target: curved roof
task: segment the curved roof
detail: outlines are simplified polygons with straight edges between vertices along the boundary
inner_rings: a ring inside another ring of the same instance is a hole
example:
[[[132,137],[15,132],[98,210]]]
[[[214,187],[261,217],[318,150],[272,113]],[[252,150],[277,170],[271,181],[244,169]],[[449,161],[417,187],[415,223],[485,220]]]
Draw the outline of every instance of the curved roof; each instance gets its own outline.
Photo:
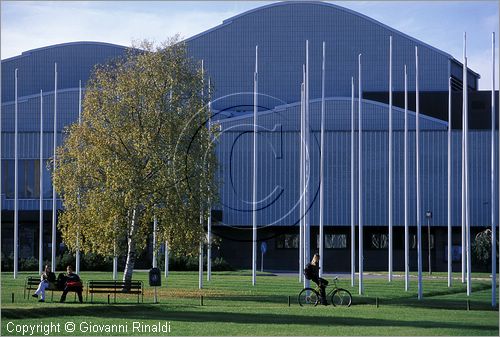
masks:
[[[37,48],[24,51],[19,55],[4,59],[2,62],[10,61],[21,57],[28,56],[32,53],[42,51],[49,50],[57,48],[75,46],[85,45],[92,46],[101,46],[128,49],[129,47],[124,46],[105,42],[93,41],[75,41],[63,43],[47,46]]]
[[[17,56],[2,60],[2,75],[1,82],[2,88],[1,99],[2,103],[13,101],[15,92],[14,87],[14,77],[15,69],[18,69],[18,98],[22,97],[37,94],[42,90],[48,92],[54,89],[54,64],[57,63],[58,75],[58,89],[78,88],[80,80],[84,86],[96,64],[100,64],[125,54],[129,47],[100,42],[80,41],[59,44],[28,50]]]
[[[365,15],[347,8],[336,5],[335,4],[318,1],[282,1],[255,8],[249,10],[224,20],[223,23],[208,30],[195,35],[185,40],[187,42],[230,24],[235,20],[251,14],[271,8],[281,6],[286,6],[304,4],[329,7],[356,16],[373,23],[405,38],[415,42],[416,43],[424,46],[462,65],[462,63],[449,54],[439,49],[417,39],[397,30],[378,21]],[[472,73],[480,79],[480,75],[469,68]]]

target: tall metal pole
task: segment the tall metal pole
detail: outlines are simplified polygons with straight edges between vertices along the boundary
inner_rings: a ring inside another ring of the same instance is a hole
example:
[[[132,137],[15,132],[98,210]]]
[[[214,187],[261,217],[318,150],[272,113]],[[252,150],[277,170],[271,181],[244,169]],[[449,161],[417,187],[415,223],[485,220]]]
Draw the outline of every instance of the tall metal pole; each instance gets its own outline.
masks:
[[[465,111],[466,107],[465,98],[465,92],[464,88],[466,76],[465,59],[466,58],[465,41],[466,36],[464,32],[463,59],[463,79],[462,84],[463,90],[462,89],[463,96],[462,105],[462,148],[461,155],[462,153],[461,168],[461,211],[462,209],[461,216],[461,265],[462,283],[465,283],[466,267],[466,207],[465,176]]]
[[[354,77],[351,77],[351,187],[350,191],[351,209],[351,286],[354,287],[355,285],[355,273],[356,269],[355,254],[355,217],[354,194],[355,196],[354,187],[355,189],[354,178],[355,174],[354,171],[354,131],[355,127],[354,106]]]
[[[252,206],[253,204],[252,221],[253,225],[252,230],[252,285],[256,284],[257,255],[257,166],[257,123],[258,101],[257,93],[258,91],[258,45],[255,48],[255,60],[254,83],[253,103],[254,103],[254,116],[253,150],[253,188],[252,186],[253,201]]]
[[[470,211],[469,178],[469,167],[468,136],[468,91],[467,76],[465,76],[464,80],[464,84],[463,88],[465,97],[465,180],[466,214],[466,245],[467,253],[466,251],[467,259],[467,295],[470,296],[471,292],[471,249],[470,226]],[[465,69],[465,74],[467,75],[467,58],[466,56],[464,65]],[[466,37],[464,33],[464,45],[466,45]]]
[[[165,271],[164,269],[165,278],[167,278],[169,273],[169,258],[168,245],[168,241],[165,241],[164,246],[165,258],[164,267]]]
[[[39,274],[43,273],[43,169],[44,171],[43,162],[43,92],[44,91],[40,90],[40,147],[39,152],[40,156],[39,161]]]
[[[203,289],[203,281],[204,255],[203,257],[204,251],[203,252],[204,247],[203,238],[200,239],[199,248],[199,289]],[[203,101],[204,93],[204,61],[202,58],[201,63],[202,82],[201,95]],[[203,207],[200,198],[200,208],[199,221],[201,229],[203,230],[204,219],[203,212]],[[200,192],[201,190],[201,185],[200,187]]]
[[[393,209],[392,200],[392,106],[393,102],[392,91],[392,36],[390,36],[389,43],[390,41],[389,62],[389,144],[388,142],[389,148],[388,155],[389,159],[388,168],[388,235],[389,244],[388,251],[388,281],[391,282],[393,277],[392,273],[393,269],[393,214],[392,207]]]
[[[199,247],[199,289],[202,289],[203,287],[203,267],[204,259],[203,254],[204,256],[203,248],[204,248],[203,244],[203,240],[200,240]],[[200,223],[203,223],[203,216],[201,212],[200,215]]]
[[[13,278],[16,279],[18,272],[18,241],[19,243],[18,234],[18,226],[19,228],[18,219],[18,70],[16,67],[15,72],[15,139],[14,143],[15,151],[15,157],[14,190],[15,197],[14,204],[14,255]]]
[[[364,257],[363,252],[363,210],[362,169],[363,168],[362,163],[362,91],[361,62],[361,58],[362,54],[359,54],[358,57],[358,217],[359,225],[358,238],[358,249],[359,279],[358,290],[360,295],[362,295],[364,291],[363,286],[363,261]]]
[[[305,185],[304,180],[304,137],[304,97],[305,75],[305,65],[303,65],[303,80],[301,84],[301,94],[300,117],[300,137],[299,141],[300,149],[300,157],[299,170],[300,189],[299,193],[300,197],[300,204],[299,239],[299,282],[303,282],[303,275],[302,271],[305,266],[304,255],[304,208],[304,201],[305,195],[303,194]]]
[[[408,192],[408,108],[407,71],[407,67],[405,63],[404,68],[404,233],[405,267],[405,291],[409,291],[409,285],[410,281],[409,272],[409,240],[408,201],[409,197]]]
[[[51,266],[52,272],[56,273],[55,272],[56,268],[56,213],[57,215],[56,192],[55,187],[53,181],[52,184],[52,229]],[[55,174],[56,168],[56,157],[57,135],[57,62],[54,65],[54,85],[55,83],[54,92],[54,115],[53,136],[53,171]]]
[[[211,208],[211,202],[209,198],[209,205],[207,223],[207,281],[211,281],[211,255],[212,257],[211,250],[211,235],[212,237],[211,230],[212,225]],[[210,97],[211,80],[209,76],[208,83],[208,91],[209,95],[208,110],[209,115],[208,122],[208,130],[211,141],[211,95]]]
[[[2,177],[3,177],[2,172],[2,157],[0,153],[0,224],[2,224],[2,214],[1,210],[3,206],[2,193],[3,180]],[[0,149],[2,149],[2,115],[3,117],[2,111],[3,111],[0,107]]]
[[[211,281],[211,231],[212,221],[211,212],[211,208],[209,208],[209,212],[207,220],[207,281]]]
[[[209,198],[209,203],[207,223],[207,281],[211,281],[211,229],[212,223],[210,199]],[[208,122],[208,128],[209,136],[211,136],[211,99],[210,94],[211,80],[209,77],[208,82],[209,99],[208,106],[208,111],[209,115]]]
[[[494,98],[495,90],[495,34],[493,31],[492,36],[492,78],[491,101],[491,181],[492,179],[491,188],[491,199],[492,237],[492,307],[496,307],[496,264],[497,266],[496,257],[496,219],[495,208],[497,204],[495,190],[496,164],[495,155],[497,152],[495,148],[495,123],[496,125],[495,117],[496,113],[495,104],[495,96]]]
[[[153,240],[152,247],[153,245],[152,262],[152,267],[155,268],[157,267],[156,247],[157,237],[157,219],[156,214],[153,219]]]
[[[117,280],[117,277],[118,261],[116,249],[116,242],[114,242],[113,257],[113,280]]]
[[[418,47],[415,46],[416,75],[416,199],[417,233],[417,248],[418,270],[418,300],[422,299],[422,259],[421,226],[421,216],[420,193],[420,145],[419,140],[420,136],[419,117],[419,77],[418,51]]]
[[[448,273],[448,287],[452,287],[452,222],[452,214],[451,209],[452,205],[451,198],[451,129],[452,131],[451,106],[452,99],[451,92],[451,76],[448,83],[448,131],[447,135],[448,139],[447,150],[448,151],[447,156],[447,203],[448,233],[448,247],[447,251],[448,261],[447,265]]]
[[[319,275],[321,278],[323,273],[324,249],[324,165],[325,149],[324,145],[325,111],[325,42],[323,42],[323,50],[322,73],[322,90],[321,113],[321,125],[320,166],[320,208],[319,231],[319,246],[320,264]]]
[[[309,194],[310,172],[310,158],[311,154],[310,149],[310,130],[309,107],[309,41],[306,39],[306,72],[304,98],[305,96],[304,104],[305,120],[304,118],[305,132],[305,180],[304,178],[305,186],[305,193],[304,208],[305,212],[304,216],[305,220],[304,225],[304,261],[310,261],[310,214],[307,210],[309,203]],[[309,287],[309,280],[304,277],[304,287]]]
[[[80,224],[78,224],[78,227],[76,239],[76,252],[75,261],[76,261],[75,265],[76,269],[76,273],[79,274],[80,272],[80,251],[79,240],[80,228]],[[78,121],[80,125],[81,123],[82,97],[82,93],[81,80],[79,82],[79,100],[78,117]],[[80,196],[77,197],[80,199]]]

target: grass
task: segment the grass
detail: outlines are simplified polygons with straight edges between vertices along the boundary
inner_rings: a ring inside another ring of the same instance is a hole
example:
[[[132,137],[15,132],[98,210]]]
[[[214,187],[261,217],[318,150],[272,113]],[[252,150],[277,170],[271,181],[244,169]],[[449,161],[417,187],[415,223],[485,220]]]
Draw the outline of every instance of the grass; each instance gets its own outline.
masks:
[[[34,273],[21,273],[17,280],[13,280],[12,273],[2,273],[1,290],[2,309],[1,335],[22,335],[21,331],[12,331],[13,324],[35,327],[53,323],[60,323],[59,330],[51,335],[251,335],[499,335],[499,322],[498,309],[491,309],[491,285],[488,274],[473,274],[472,294],[468,299],[465,286],[458,279],[460,275],[456,273],[453,287],[447,288],[446,273],[433,274],[433,278],[425,279],[423,284],[424,298],[417,300],[417,282],[412,274],[410,292],[404,292],[404,280],[397,276],[390,284],[385,277],[385,273],[365,277],[365,295],[358,295],[357,287],[351,288],[349,279],[341,279],[338,284],[353,293],[353,305],[349,308],[324,307],[302,308],[297,303],[297,294],[302,288],[296,276],[277,275],[259,272],[256,286],[252,286],[250,271],[233,272],[213,272],[212,281],[207,282],[205,276],[203,289],[198,289],[198,274],[194,272],[172,272],[158,291],[160,304],[153,304],[153,289],[147,285],[147,273],[136,272],[133,278],[144,281],[145,287],[144,303],[136,304],[137,296],[118,294],[116,304],[107,304],[107,294],[97,295],[94,303],[73,303],[73,295],[69,295],[65,304],[57,303],[60,293],[56,292],[52,303],[48,292],[46,303],[39,303],[33,298],[23,299],[23,287],[25,277]],[[81,272],[83,281],[94,279],[109,279],[112,273],[94,272]],[[151,330],[158,322],[170,328],[170,332],[156,332]],[[122,324],[121,332],[108,333],[99,329]],[[149,330],[133,330],[134,322],[142,322]],[[71,333],[65,331],[65,324],[75,323],[76,331]],[[40,330],[32,335],[44,335],[44,331]],[[471,311],[466,311],[469,298]],[[203,307],[199,304],[203,295]],[[292,303],[288,307],[289,295]],[[378,297],[379,308],[375,305]],[[89,327],[97,330],[84,330]],[[15,297],[12,304],[12,292]]]

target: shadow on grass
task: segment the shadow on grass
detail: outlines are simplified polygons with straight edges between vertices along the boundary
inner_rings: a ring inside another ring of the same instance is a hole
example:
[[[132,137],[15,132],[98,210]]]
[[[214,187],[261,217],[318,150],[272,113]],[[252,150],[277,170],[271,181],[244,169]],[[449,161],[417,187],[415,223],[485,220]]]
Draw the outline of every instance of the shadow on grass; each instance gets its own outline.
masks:
[[[467,310],[467,300],[469,299],[470,307],[471,310],[498,310],[498,305],[496,309],[492,308],[489,302],[478,300],[471,300],[466,295],[464,289],[451,288],[437,291],[424,292],[422,301],[417,299],[414,293],[395,298],[387,298],[381,297],[378,299],[379,305],[386,305],[407,306],[423,308],[456,310]],[[376,305],[376,297],[372,296],[353,296],[353,305]],[[472,287],[472,292],[479,292],[479,291],[491,289],[491,286],[486,284],[479,284]],[[457,294],[463,294],[463,298],[459,299],[455,298],[436,298],[440,296],[455,295]]]
[[[68,307],[45,308],[23,309],[18,308],[12,309],[2,309],[2,319],[36,319],[73,316],[88,316],[111,319],[137,319],[164,320],[190,322],[207,322],[251,324],[311,325],[311,317],[306,315],[240,313],[192,311],[173,310],[169,308],[160,308],[154,305],[132,306],[88,306],[80,307],[76,306]],[[329,326],[374,326],[428,328],[451,329],[473,329],[483,331],[495,331],[499,327],[495,325],[484,325],[465,323],[453,323],[440,321],[409,321],[389,319],[350,317],[323,317],[314,320],[314,325]]]

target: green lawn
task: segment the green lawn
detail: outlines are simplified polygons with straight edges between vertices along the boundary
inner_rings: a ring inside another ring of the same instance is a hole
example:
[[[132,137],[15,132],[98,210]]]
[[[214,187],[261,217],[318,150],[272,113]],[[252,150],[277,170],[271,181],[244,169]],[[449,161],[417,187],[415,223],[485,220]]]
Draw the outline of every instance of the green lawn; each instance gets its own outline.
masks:
[[[53,325],[50,335],[293,335],[499,335],[499,322],[498,309],[491,309],[491,288],[488,274],[473,274],[473,295],[469,298],[471,311],[467,311],[467,295],[457,272],[452,289],[448,288],[444,273],[433,274],[433,278],[423,280],[424,300],[416,300],[417,279],[412,275],[410,292],[404,292],[404,280],[397,277],[389,284],[385,278],[367,275],[365,279],[365,295],[359,297],[357,287],[350,288],[350,279],[340,279],[340,285],[353,293],[353,305],[349,308],[324,307],[302,308],[297,303],[297,295],[301,288],[296,276],[275,275],[267,273],[259,273],[256,287],[251,286],[250,271],[214,272],[210,283],[204,280],[204,289],[198,290],[198,274],[194,272],[172,272],[159,291],[160,304],[153,304],[153,289],[147,285],[147,273],[136,272],[134,278],[144,281],[145,289],[144,304],[136,304],[137,296],[118,295],[116,304],[107,304],[107,294],[95,296],[95,303],[74,304],[71,292],[65,304],[57,303],[60,293],[54,293],[54,303],[50,299],[49,291],[46,303],[39,303],[33,298],[23,299],[23,285],[26,276],[34,273],[21,273],[17,280],[13,280],[12,273],[2,273],[1,288],[2,311],[1,335],[22,335],[21,331],[10,331],[14,328],[35,328],[33,335],[44,335],[44,329]],[[92,272],[82,272],[81,276],[84,281],[92,279],[109,279],[112,273]],[[100,330],[113,325],[122,327],[120,332],[110,333]],[[168,333],[150,331],[159,325],[171,329]],[[66,332],[66,326],[72,327],[74,322],[75,332]],[[144,331],[134,330],[134,327],[147,327]],[[199,304],[203,294],[203,307]],[[24,335],[30,335],[32,331],[28,330]],[[290,295],[291,305],[287,306]],[[378,297],[379,308],[375,304]]]

